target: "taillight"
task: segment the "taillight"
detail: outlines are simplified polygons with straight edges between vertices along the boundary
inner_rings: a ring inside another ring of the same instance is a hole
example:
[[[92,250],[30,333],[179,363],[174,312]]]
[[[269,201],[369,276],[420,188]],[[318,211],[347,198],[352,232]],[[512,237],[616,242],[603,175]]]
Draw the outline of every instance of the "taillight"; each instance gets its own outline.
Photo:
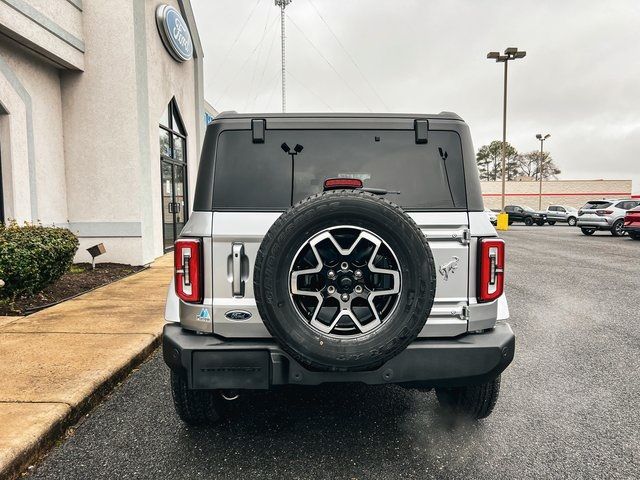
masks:
[[[496,299],[502,295],[504,288],[504,273],[505,245],[503,239],[491,238],[485,238],[480,240],[478,268],[479,270],[477,292],[477,298],[479,302],[488,302]]]
[[[198,303],[202,302],[203,287],[202,248],[202,240],[185,238],[175,241],[174,258],[175,277],[174,280],[176,293],[180,299],[186,302],[193,303]]]
[[[603,216],[613,214],[611,213],[615,213],[614,212],[610,210],[596,210],[596,214],[599,216]]]

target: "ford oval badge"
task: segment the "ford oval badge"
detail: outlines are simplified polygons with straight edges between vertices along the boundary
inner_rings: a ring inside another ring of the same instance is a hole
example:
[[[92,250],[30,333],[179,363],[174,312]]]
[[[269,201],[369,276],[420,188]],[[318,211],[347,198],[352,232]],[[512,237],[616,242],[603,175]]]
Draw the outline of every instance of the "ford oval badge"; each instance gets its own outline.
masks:
[[[232,310],[226,312],[225,315],[226,318],[233,321],[245,321],[251,318],[253,316],[250,312],[242,310]]]

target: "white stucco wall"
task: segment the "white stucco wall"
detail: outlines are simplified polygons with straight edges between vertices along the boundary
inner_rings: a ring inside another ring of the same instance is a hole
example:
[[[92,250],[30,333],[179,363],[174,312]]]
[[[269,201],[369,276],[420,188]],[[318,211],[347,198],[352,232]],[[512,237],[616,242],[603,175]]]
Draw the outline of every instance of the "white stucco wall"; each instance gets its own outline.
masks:
[[[10,113],[0,115],[0,131],[5,209],[9,217],[68,227],[80,237],[81,245],[75,261],[90,261],[86,248],[97,243],[104,243],[108,252],[98,260],[137,264],[148,263],[163,253],[161,185],[160,180],[159,120],[168,103],[175,97],[187,134],[188,204],[192,207],[200,144],[204,128],[201,55],[185,63],[177,63],[164,48],[155,24],[155,8],[161,3],[171,4],[193,21],[189,2],[170,0],[122,0],[73,2],[69,0],[29,0],[21,3],[32,15],[31,24],[18,24],[20,35],[44,42],[35,52],[29,39],[21,43],[0,37],[0,103]],[[57,43],[48,51],[39,23],[51,22],[82,42],[82,66],[57,63]],[[0,16],[0,31],[8,29]]]
[[[194,67],[195,59],[182,63],[175,61],[165,49],[157,30],[155,19],[155,10],[159,4],[169,4],[180,10],[177,1],[154,0],[145,2],[146,12],[144,16],[146,37],[149,119],[148,117],[150,156],[149,182],[151,189],[151,219],[153,243],[151,255],[158,256],[163,253],[162,213],[160,171],[159,120],[169,101],[175,97],[179,109],[186,129],[187,139],[188,205],[191,212],[193,202],[199,152],[199,146],[197,142],[197,121],[203,122],[203,118],[196,112],[196,75]]]
[[[8,40],[0,39],[0,55],[5,72],[0,69],[0,75],[3,86],[0,90],[0,100],[9,112],[3,122],[9,124],[1,140],[3,144],[2,160],[4,173],[5,162],[12,171],[3,176],[3,180],[11,181],[10,192],[4,191],[9,200],[5,209],[8,217],[23,221],[40,222],[47,224],[67,222],[67,205],[64,149],[63,142],[61,93],[58,72],[51,64],[18,47]],[[37,212],[35,218],[32,213],[30,176],[28,166],[29,144],[29,129],[32,129],[33,155],[35,162],[35,179]],[[17,80],[24,90],[22,98],[14,85]],[[14,76],[13,84],[9,81],[8,74]],[[27,119],[27,108],[32,112]]]
[[[84,48],[82,34],[83,34],[82,15],[80,9],[69,0],[0,0],[0,32],[26,46],[33,51],[39,53],[61,67],[82,70]]]

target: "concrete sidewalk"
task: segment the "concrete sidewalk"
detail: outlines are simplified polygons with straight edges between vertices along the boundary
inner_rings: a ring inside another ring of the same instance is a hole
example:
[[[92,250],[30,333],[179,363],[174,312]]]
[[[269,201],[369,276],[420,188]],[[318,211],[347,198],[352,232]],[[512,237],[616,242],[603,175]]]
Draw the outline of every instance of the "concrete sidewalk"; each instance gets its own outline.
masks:
[[[166,255],[156,261],[146,270],[63,303],[25,317],[0,319],[0,478],[10,478],[18,474],[107,393],[158,345],[164,323],[163,315],[166,292],[172,273],[172,255]]]

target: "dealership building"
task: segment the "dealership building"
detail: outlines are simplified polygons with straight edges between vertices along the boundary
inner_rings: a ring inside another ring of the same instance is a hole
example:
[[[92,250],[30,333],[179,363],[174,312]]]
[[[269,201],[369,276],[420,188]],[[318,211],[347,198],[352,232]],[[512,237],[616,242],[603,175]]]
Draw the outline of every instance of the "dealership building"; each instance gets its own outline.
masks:
[[[79,237],[81,246],[76,261],[90,260],[86,248],[102,242],[107,252],[98,260],[145,265],[168,250],[189,215],[199,154],[207,119],[214,114],[203,100],[202,49],[189,0],[109,0],[0,0],[0,221],[34,222],[67,227]]]

